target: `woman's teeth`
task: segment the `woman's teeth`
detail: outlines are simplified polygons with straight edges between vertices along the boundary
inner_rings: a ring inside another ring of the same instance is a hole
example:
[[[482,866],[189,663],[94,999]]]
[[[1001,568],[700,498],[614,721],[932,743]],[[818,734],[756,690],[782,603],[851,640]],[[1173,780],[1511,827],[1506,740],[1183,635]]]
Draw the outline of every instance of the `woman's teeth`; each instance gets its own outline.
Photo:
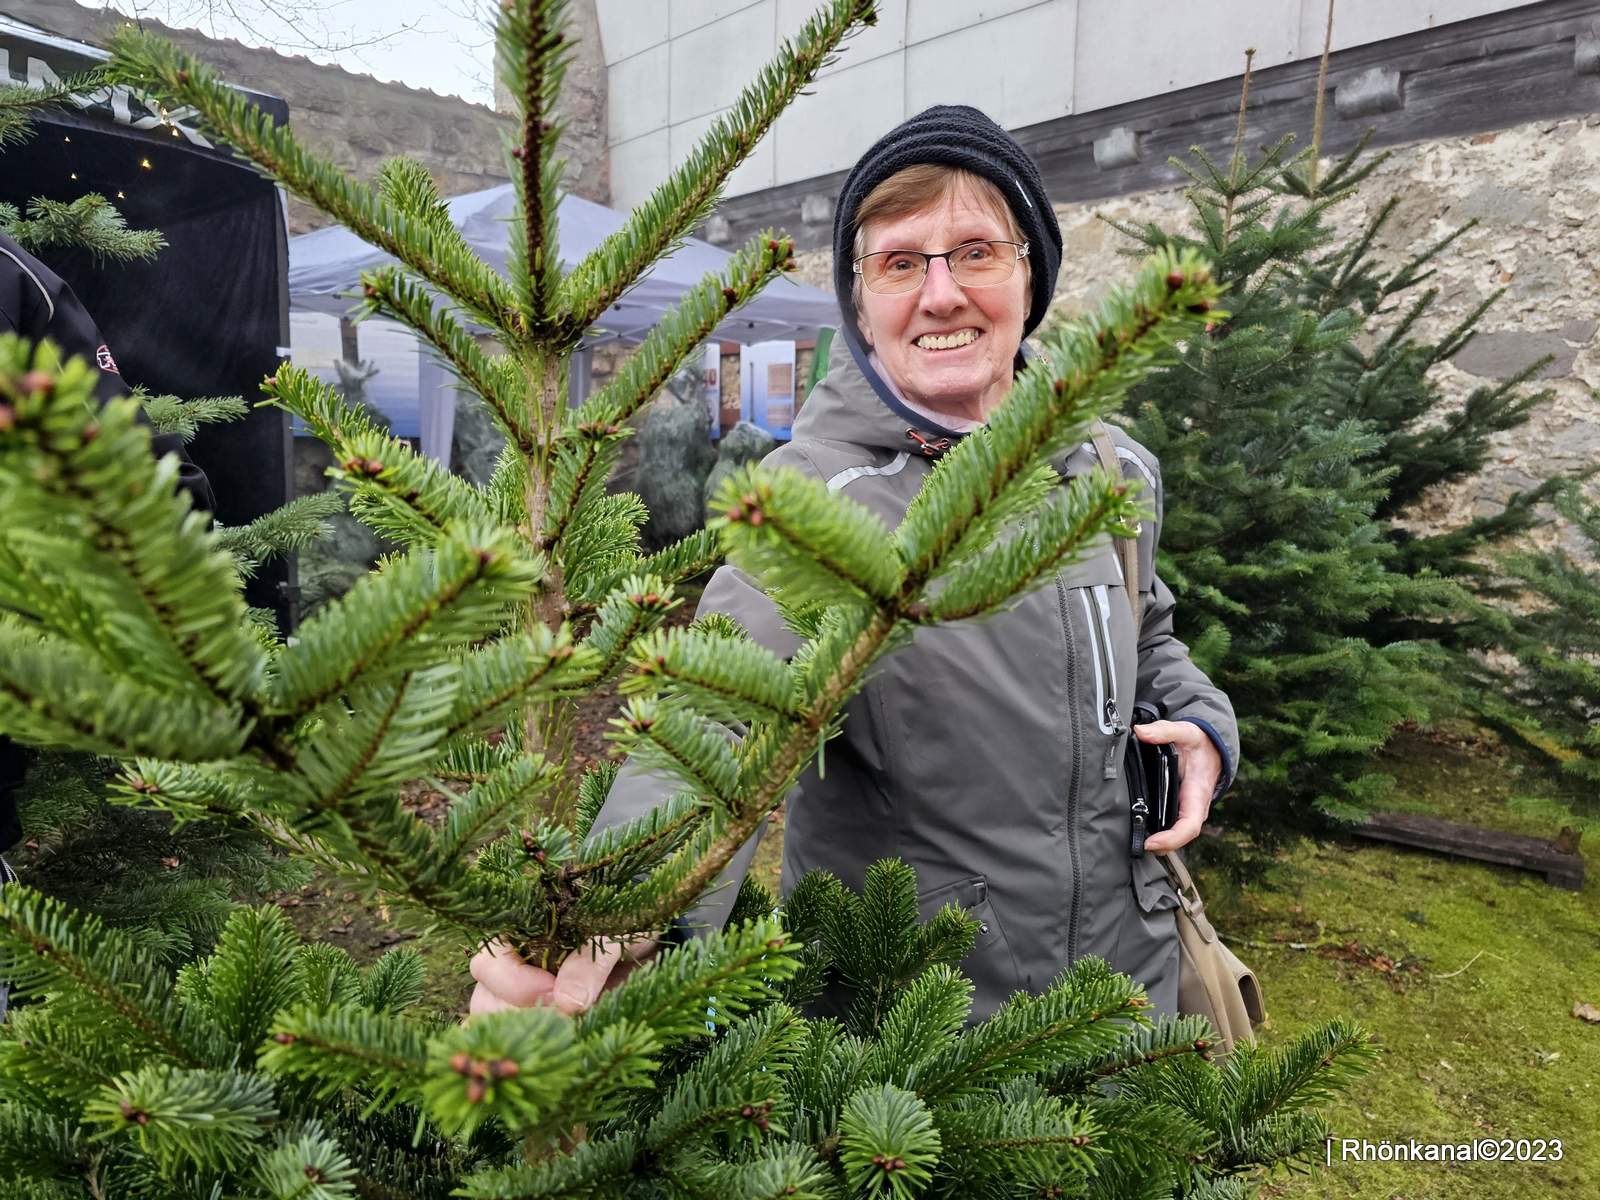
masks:
[[[957,348],[971,343],[980,336],[976,329],[965,329],[951,334],[943,335],[925,335],[915,340],[915,344],[920,348],[932,350],[941,350]]]

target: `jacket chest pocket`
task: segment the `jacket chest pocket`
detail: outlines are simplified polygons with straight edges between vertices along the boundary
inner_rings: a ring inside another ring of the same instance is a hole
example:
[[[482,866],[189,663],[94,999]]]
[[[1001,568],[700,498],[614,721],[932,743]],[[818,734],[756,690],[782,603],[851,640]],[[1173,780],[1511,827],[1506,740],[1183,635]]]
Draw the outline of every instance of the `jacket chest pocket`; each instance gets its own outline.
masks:
[[[1118,778],[1136,680],[1136,647],[1131,614],[1119,564],[1110,548],[1100,554],[1063,572],[1059,578],[1064,613],[1063,623],[1071,642],[1068,648],[1076,669],[1078,694],[1073,700],[1088,712],[1084,743],[1099,750],[1092,760],[1105,780]]]

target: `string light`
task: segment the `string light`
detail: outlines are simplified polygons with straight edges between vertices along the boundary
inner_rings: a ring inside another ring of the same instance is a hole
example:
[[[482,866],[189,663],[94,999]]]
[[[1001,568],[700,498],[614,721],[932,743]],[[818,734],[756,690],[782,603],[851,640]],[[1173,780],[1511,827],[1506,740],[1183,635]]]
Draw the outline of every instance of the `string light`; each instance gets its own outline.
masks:
[[[78,176],[76,172],[71,172],[68,177],[72,180],[77,180]]]
[[[152,165],[148,158],[142,158],[139,165],[143,169],[151,169]]]
[[[64,135],[64,142],[70,143],[71,139],[70,135]]]
[[[125,193],[120,190],[116,194],[118,199],[125,199]]]

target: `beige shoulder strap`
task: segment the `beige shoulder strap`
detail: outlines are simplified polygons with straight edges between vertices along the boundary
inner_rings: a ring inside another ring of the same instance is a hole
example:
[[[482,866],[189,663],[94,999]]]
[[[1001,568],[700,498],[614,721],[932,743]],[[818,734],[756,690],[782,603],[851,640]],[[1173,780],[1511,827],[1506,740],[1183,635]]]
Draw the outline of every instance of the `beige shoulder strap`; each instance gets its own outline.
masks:
[[[1138,544],[1136,538],[1116,538],[1116,549],[1123,571],[1125,588],[1133,615],[1135,632],[1142,629],[1142,587],[1138,567]],[[1097,420],[1092,427],[1092,441],[1101,466],[1114,477],[1123,478],[1120,461],[1109,431],[1103,422]]]

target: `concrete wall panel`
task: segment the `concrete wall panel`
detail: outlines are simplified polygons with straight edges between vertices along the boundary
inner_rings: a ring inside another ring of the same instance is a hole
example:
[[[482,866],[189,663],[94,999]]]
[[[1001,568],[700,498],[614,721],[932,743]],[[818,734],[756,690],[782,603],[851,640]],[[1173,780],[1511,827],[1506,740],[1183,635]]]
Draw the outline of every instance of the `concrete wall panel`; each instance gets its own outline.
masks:
[[[1038,4],[1042,0],[959,0],[953,3],[949,0],[908,0],[906,19],[906,41],[912,44],[942,36],[951,32],[1005,16],[1010,13]]]
[[[1074,68],[1075,4],[1068,0],[1051,0],[1003,17],[911,46],[906,50],[906,113],[911,115],[935,104],[961,103],[976,106],[1010,130],[1059,116],[1070,111]]]
[[[625,212],[638,205],[665,179],[671,165],[669,130],[661,129],[627,142],[611,146],[611,203],[613,207]]]
[[[904,57],[890,55],[843,70],[818,81],[811,96],[802,97],[777,121],[774,132],[777,185],[849,167],[875,140],[904,117]]]
[[[667,95],[669,82],[669,44],[664,42],[615,64],[608,69],[607,122],[607,140],[609,144],[626,142],[667,125],[667,109],[662,99]]]
[[[671,38],[677,38],[696,29],[727,17],[760,1],[755,0],[660,0],[628,0],[635,8],[667,8],[669,13],[669,30]]]
[[[1520,6],[1516,0],[1409,0],[1400,4],[1393,0],[1337,0],[1332,48],[1339,50]],[[1328,0],[1301,0],[1299,58],[1320,57],[1326,31]]]
[[[670,45],[670,123],[677,124],[728,107],[774,52],[775,0],[764,0],[700,27],[680,37],[675,35]]]
[[[1276,65],[1300,58],[1301,6],[1291,0],[1230,0],[1225,6],[1188,3],[1130,4],[1128,0],[1079,0],[1077,59],[1073,112],[1080,113],[1240,74],[1246,47],[1256,48],[1256,67]]]
[[[659,3],[640,4],[637,0],[595,0],[605,61],[608,66],[669,40],[668,5]]]

